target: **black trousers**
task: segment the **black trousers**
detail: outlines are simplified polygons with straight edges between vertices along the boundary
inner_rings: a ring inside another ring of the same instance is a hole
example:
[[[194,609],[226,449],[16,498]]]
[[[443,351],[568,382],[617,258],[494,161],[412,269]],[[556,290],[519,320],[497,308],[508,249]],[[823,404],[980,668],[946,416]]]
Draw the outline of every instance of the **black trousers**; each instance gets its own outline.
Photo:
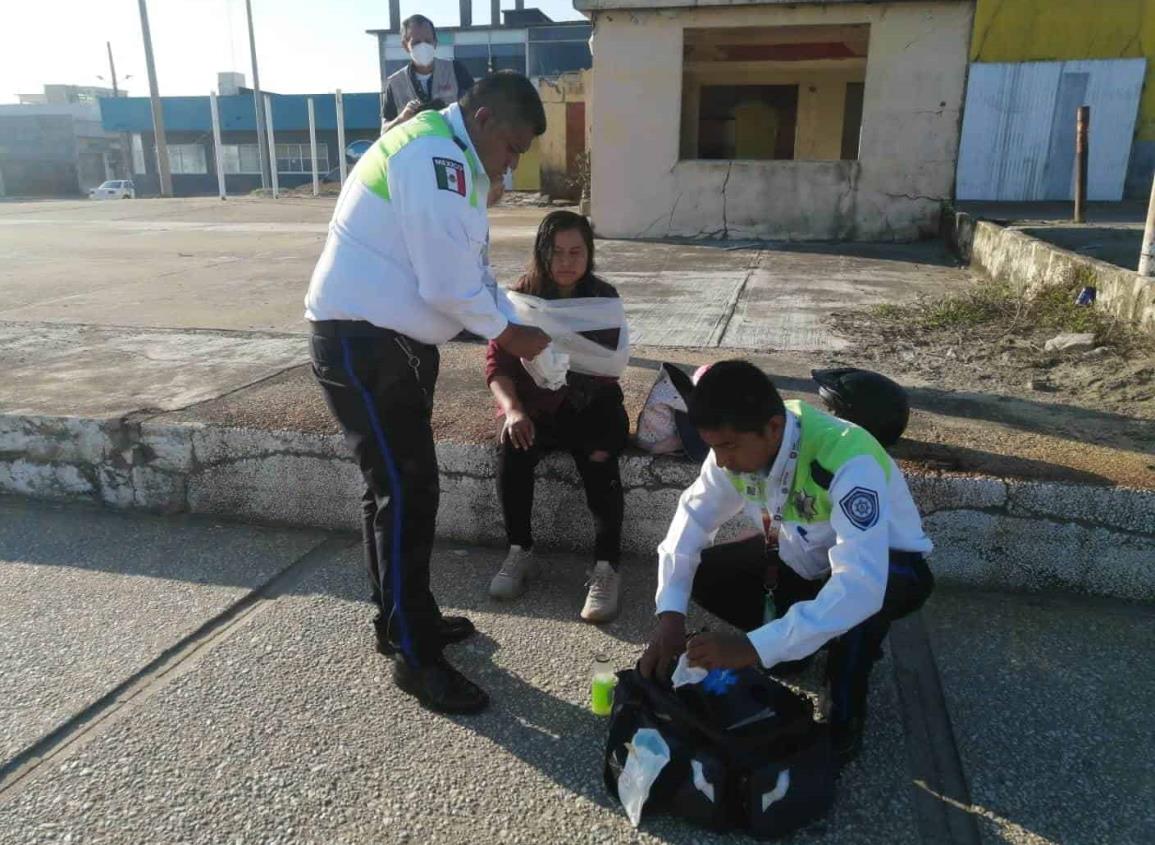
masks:
[[[534,472],[542,456],[551,450],[570,451],[583,483],[587,504],[593,517],[595,529],[595,561],[606,560],[616,569],[619,563],[624,509],[624,500],[618,459],[627,442],[629,423],[618,389],[606,389],[579,410],[566,404],[555,414],[545,419],[535,419],[535,442],[531,448],[522,451],[503,439],[499,446],[498,487],[508,542],[529,549],[533,544],[531,524],[535,481]],[[589,455],[603,450],[609,454],[608,460],[594,462]]]
[[[881,646],[892,622],[919,609],[933,591],[934,579],[922,554],[892,550],[884,602],[880,611],[828,644],[827,682],[831,699],[831,722],[837,723],[864,716],[870,674],[881,653]],[[748,540],[718,545],[705,550],[693,584],[692,597],[698,605],[744,631],[750,631],[763,625],[766,573],[770,562],[763,537],[757,536]],[[773,601],[779,618],[796,602],[812,600],[825,584],[826,579],[811,581],[803,578],[779,561],[777,585],[773,591]]]
[[[440,493],[437,461],[431,423],[433,395],[439,368],[438,349],[360,321],[326,321],[314,323],[311,347],[314,374],[366,481],[362,504],[364,546],[371,587],[371,597],[380,612],[376,621],[379,635],[392,641],[407,661],[416,666],[437,659],[442,648],[435,631],[441,613],[430,589],[429,569]]]

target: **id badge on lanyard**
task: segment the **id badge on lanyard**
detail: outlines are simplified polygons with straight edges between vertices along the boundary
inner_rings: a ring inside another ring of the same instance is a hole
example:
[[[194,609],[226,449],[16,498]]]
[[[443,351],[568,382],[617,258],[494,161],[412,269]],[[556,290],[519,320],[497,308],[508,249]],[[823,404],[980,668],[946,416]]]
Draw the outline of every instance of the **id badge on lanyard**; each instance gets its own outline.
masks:
[[[766,588],[772,591],[778,584],[780,531],[783,520],[783,513],[793,482],[798,459],[798,448],[800,437],[800,425],[791,419],[788,445],[784,442],[784,447],[788,447],[787,460],[778,479],[767,479],[773,485],[771,502],[767,503],[763,496],[762,524],[768,564],[766,576]]]

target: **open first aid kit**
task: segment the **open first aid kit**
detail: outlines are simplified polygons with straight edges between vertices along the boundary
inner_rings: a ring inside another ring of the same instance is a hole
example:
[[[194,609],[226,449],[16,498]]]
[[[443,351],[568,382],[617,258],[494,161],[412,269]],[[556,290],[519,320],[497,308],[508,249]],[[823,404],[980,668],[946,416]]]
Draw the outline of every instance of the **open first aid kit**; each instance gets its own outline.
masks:
[[[702,677],[687,677],[682,666],[683,681],[675,688],[642,677],[635,669],[618,673],[604,761],[604,780],[608,792],[621,802],[635,828],[645,816],[668,815],[715,831],[740,830],[762,839],[777,839],[826,814],[832,804],[836,770],[825,725],[815,723],[812,702],[757,669],[715,670]]]

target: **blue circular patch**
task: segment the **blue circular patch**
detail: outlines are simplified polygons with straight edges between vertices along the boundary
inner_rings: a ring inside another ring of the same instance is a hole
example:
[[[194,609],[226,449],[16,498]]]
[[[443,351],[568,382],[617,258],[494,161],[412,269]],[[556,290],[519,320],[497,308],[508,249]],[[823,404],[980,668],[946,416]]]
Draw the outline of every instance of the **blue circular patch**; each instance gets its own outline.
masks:
[[[850,522],[860,529],[864,531],[872,527],[877,523],[879,515],[879,501],[877,492],[866,488],[855,487],[840,500],[840,508]]]

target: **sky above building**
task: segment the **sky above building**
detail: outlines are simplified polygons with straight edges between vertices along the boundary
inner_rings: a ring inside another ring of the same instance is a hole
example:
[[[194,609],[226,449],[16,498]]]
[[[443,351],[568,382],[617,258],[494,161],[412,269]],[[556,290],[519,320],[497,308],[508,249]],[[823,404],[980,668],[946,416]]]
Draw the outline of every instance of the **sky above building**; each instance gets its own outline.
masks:
[[[39,93],[45,84],[110,85],[106,42],[111,42],[120,87],[135,96],[148,96],[148,85],[137,0],[13,0],[5,3],[5,31],[0,52],[0,103],[16,102],[19,94]],[[389,28],[388,0],[252,0],[261,86],[277,93],[318,93],[341,89],[349,92],[378,90],[380,83],[375,39],[364,31]],[[148,9],[160,95],[204,95],[215,88],[219,71],[241,71],[250,85],[252,81],[244,0],[149,0]],[[401,1],[402,16],[420,12],[444,27],[460,23],[457,0]],[[526,6],[536,6],[556,20],[581,19],[568,0],[530,1]],[[489,24],[490,4],[485,0],[474,0],[473,24]],[[503,8],[512,8],[512,0],[503,0]]]

